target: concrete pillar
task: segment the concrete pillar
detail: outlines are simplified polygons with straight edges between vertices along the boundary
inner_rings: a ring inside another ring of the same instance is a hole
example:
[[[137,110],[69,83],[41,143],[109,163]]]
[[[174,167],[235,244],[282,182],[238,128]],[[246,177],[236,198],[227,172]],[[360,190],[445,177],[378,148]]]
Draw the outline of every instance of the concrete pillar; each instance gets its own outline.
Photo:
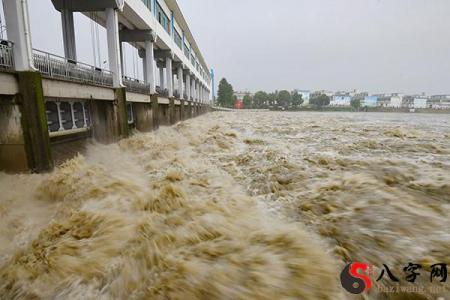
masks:
[[[138,54],[139,52],[139,56],[142,60],[143,64],[143,76],[144,82],[149,83],[148,76],[147,64],[146,49],[139,49]],[[123,62],[123,56],[121,56]],[[122,72],[123,74],[123,70],[122,68]],[[123,64],[122,65],[123,67]]]
[[[182,99],[183,99],[184,92],[183,89],[183,70],[181,66],[179,66],[178,69],[178,75],[177,73],[178,81],[178,86],[179,98]]]
[[[201,104],[202,103],[204,103],[204,89],[203,84],[201,84],[200,93]]]
[[[187,97],[188,99],[186,100],[191,101],[190,96],[191,98],[191,80],[190,71],[188,71],[186,75],[186,91]]]
[[[185,100],[183,100],[183,97],[180,101],[180,120],[182,121],[186,119],[185,102]]]
[[[173,98],[173,82],[172,63],[172,59],[171,57],[167,57],[166,60],[166,76],[167,82],[168,96],[169,98]]]
[[[154,43],[151,41],[146,41],[145,44],[145,66],[146,80],[150,85],[150,94],[155,94],[156,92],[155,74],[154,65],[155,65],[154,60]]]
[[[169,117],[169,122],[171,125],[176,123],[175,108],[174,97],[170,97],[169,100],[169,105],[168,109]]]
[[[117,11],[113,8],[105,8],[106,20],[107,37],[108,51],[108,55],[110,70],[113,74],[113,88],[119,88],[123,87],[122,76],[119,41],[119,27]]]
[[[160,78],[160,87],[163,91],[166,87],[165,84],[164,69],[165,68],[161,67],[159,68]]]
[[[35,70],[33,61],[32,52],[31,34],[29,22],[29,18],[27,0],[15,1],[17,0],[3,0],[3,6],[6,23],[8,39],[14,42],[14,57],[15,69],[18,71],[30,71]]]
[[[153,129],[155,130],[158,128],[159,128],[160,123],[159,118],[159,110],[158,95],[154,94],[152,94],[150,98],[151,98],[152,112],[153,125]]]
[[[192,102],[190,101],[188,101],[187,106],[187,118],[192,118]]]
[[[127,107],[126,100],[126,92],[125,88],[114,88],[115,98],[114,108],[115,110],[115,116],[117,127],[117,135],[119,139],[126,138],[129,136],[128,119]]]
[[[75,34],[73,12],[68,9],[62,9],[61,12],[63,38],[65,57],[71,60],[77,61]]]
[[[200,91],[199,79],[196,79],[196,96],[197,102],[200,102],[200,94],[199,89]]]
[[[195,102],[196,100],[195,96],[196,92],[196,82],[195,75],[192,79],[192,82],[191,80],[192,84],[191,93],[192,101]]]
[[[51,152],[47,121],[47,116],[45,106],[45,102],[42,85],[42,78],[40,73],[27,71],[23,72],[18,72],[19,90],[19,99],[21,110],[21,121],[28,167],[31,172],[41,172],[50,171],[53,167],[53,162]]]

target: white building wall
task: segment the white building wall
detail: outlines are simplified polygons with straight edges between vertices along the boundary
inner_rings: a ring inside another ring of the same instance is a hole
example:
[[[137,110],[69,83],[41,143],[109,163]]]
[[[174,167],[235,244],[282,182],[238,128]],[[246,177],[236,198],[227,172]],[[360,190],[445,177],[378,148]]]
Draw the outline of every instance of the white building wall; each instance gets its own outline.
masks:
[[[419,98],[415,98],[414,101],[414,108],[427,108],[427,99]]]
[[[390,98],[392,99],[391,100],[389,106],[389,107],[398,108],[400,108],[402,105],[402,97],[398,96],[394,96]]]

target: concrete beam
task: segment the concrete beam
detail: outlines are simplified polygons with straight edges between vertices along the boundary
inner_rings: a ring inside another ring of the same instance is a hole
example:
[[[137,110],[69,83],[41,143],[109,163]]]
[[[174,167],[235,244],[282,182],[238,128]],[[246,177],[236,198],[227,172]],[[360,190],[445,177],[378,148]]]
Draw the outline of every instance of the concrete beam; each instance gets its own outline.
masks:
[[[157,49],[159,50],[154,50],[155,59],[164,59],[169,58],[173,60],[174,56],[173,52],[170,50],[163,50]]]
[[[122,10],[124,6],[124,0],[94,0],[96,1],[90,0],[51,0],[56,10],[61,11],[67,9],[74,12],[83,12],[102,11],[108,8],[110,8]]]
[[[156,42],[157,38],[157,36],[155,32],[151,30],[136,30],[124,29],[119,31],[119,37],[121,42],[144,42],[148,41],[152,42]]]
[[[80,83],[71,82],[51,79],[43,79],[42,81],[44,96],[47,97],[61,98],[78,99],[88,99],[103,100],[114,101],[115,97],[113,89],[107,87],[103,87],[88,85]]]

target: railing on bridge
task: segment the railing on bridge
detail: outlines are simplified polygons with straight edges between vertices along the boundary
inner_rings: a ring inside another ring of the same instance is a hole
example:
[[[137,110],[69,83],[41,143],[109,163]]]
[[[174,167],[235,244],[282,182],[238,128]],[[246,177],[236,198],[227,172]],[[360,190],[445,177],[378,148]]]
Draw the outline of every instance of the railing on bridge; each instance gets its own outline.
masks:
[[[145,94],[149,94],[150,92],[150,84],[143,81],[125,76],[123,78],[123,82],[126,87],[127,91]]]
[[[33,49],[33,56],[34,66],[46,77],[92,84],[108,87],[113,87],[112,72],[104,69],[98,68],[94,66],[80,62],[74,61],[67,58],[36,49]],[[5,40],[0,40],[0,70],[14,70],[14,66],[13,43]],[[150,84],[140,80],[124,76],[123,82],[128,91],[145,94],[150,94]],[[168,89],[161,89],[158,85],[155,91],[161,96],[168,97]],[[178,99],[180,96],[176,90],[175,95]]]
[[[74,81],[99,85],[109,87],[113,87],[112,72],[83,63],[74,61],[60,56],[39,50],[34,49],[33,52],[34,65],[44,76],[71,81]]]
[[[5,70],[13,70],[14,68],[14,61],[13,44],[12,42],[5,40],[0,40],[0,69]]]

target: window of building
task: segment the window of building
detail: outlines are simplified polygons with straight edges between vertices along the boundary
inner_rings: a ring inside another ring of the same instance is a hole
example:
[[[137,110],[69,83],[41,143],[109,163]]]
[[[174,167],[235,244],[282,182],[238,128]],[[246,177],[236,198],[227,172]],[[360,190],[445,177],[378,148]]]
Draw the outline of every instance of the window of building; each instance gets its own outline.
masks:
[[[186,44],[185,42],[184,47],[184,52],[185,56],[189,59],[190,53],[189,48]]]
[[[142,1],[147,7],[151,12],[151,1],[154,1],[152,0],[142,0]]]
[[[178,30],[174,30],[174,40],[177,46],[181,49],[182,49],[182,39],[181,35],[176,31]]]
[[[158,21],[166,31],[170,34],[171,32],[171,23],[169,17],[167,16],[158,2],[156,2],[156,14]]]

